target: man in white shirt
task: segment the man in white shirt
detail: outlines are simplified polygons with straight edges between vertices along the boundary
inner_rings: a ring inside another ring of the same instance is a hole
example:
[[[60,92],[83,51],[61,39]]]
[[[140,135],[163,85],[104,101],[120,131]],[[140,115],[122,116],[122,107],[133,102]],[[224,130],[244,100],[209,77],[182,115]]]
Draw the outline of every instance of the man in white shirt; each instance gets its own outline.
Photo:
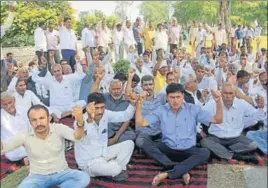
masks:
[[[252,50],[253,52],[253,47],[251,46],[247,46],[247,51],[248,59],[247,57],[248,61],[252,64],[255,63],[256,57],[256,56],[257,55],[253,54]]]
[[[126,54],[125,58],[126,57],[128,56],[130,46],[134,46],[136,43],[135,39],[134,38],[133,31],[132,29],[130,20],[127,20],[123,22],[122,27],[123,37],[124,43],[124,47]]]
[[[248,28],[246,32],[246,37],[245,35],[246,39],[246,43],[247,47],[252,45],[251,42],[252,44],[252,40],[254,40],[254,36],[255,34],[253,28],[250,26],[248,26]]]
[[[165,51],[167,50],[168,44],[168,36],[166,30],[165,31],[162,24],[158,24],[157,26],[157,30],[153,33],[153,38],[152,36],[154,43],[153,41],[154,45],[154,50],[163,49]]]
[[[201,65],[197,65],[196,68],[195,72],[197,80],[198,85],[198,89],[202,91],[203,90],[207,89],[207,90],[209,93],[206,100],[207,102],[211,96],[210,91],[213,90],[217,90],[218,88],[217,83],[214,77],[214,76],[209,75],[209,73],[206,73],[205,68],[205,67]],[[205,75],[206,74],[208,75]]]
[[[261,120],[265,118],[266,114],[263,109],[264,105],[263,98],[257,101],[256,100],[258,109],[257,109],[245,101],[241,99],[235,98],[236,88],[230,83],[224,83],[222,87],[222,99],[223,123],[219,124],[215,124],[211,125],[208,131],[210,135],[202,140],[201,143],[202,147],[204,147],[212,151],[216,155],[221,158],[229,160],[233,158],[240,160],[244,160],[252,162],[256,162],[251,155],[243,155],[241,154],[253,151],[257,148],[256,143],[246,137],[241,135],[244,128],[248,125],[248,121],[252,122]],[[216,106],[214,101],[209,101],[203,108],[208,111],[212,114],[215,114],[216,110]]]
[[[255,37],[257,46],[257,50],[258,52],[260,48],[261,38],[262,28],[259,24],[255,29]]]
[[[121,59],[123,59],[123,35],[122,26],[121,24],[117,24],[115,29],[114,30],[113,41],[115,56],[115,62],[116,62]]]
[[[63,19],[64,24],[62,24],[62,17],[60,16],[58,20],[59,29],[60,45],[62,56],[63,60],[64,58],[72,68],[72,69],[74,73],[75,57],[75,56],[77,52],[77,40],[76,36],[74,32],[71,28],[72,27],[71,18],[68,17]]]
[[[50,92],[50,106],[51,114],[54,119],[55,122],[59,122],[60,119],[67,116],[71,115],[71,110],[73,106],[77,105],[81,107],[85,106],[86,102],[82,100],[80,101],[74,101],[73,89],[73,83],[77,80],[81,80],[84,78],[85,74],[82,70],[79,70],[72,74],[66,75],[62,75],[62,68],[60,64],[54,64],[51,69],[52,71],[53,77],[43,78],[45,77],[40,77],[35,73],[33,73],[32,78],[36,83],[39,83],[45,85],[45,86]]]
[[[35,49],[35,53],[38,57],[39,62],[38,62],[40,65],[41,61],[41,56],[47,57],[47,41],[45,33],[45,27],[46,27],[44,22],[39,22],[38,26],[39,26],[34,32]]]
[[[202,23],[199,23],[198,28],[198,32],[197,32],[194,40],[194,44],[196,47],[196,57],[199,57],[201,52],[201,47],[205,47],[206,40],[206,36],[207,34],[205,30],[203,29],[202,28]]]
[[[255,141],[258,147],[263,153],[267,155],[268,154],[267,147],[267,134],[268,136],[267,129],[267,116],[263,119],[264,125],[263,130],[253,131],[249,131],[246,136],[251,139]],[[256,100],[260,95],[264,100],[264,110],[267,114],[267,88],[268,84],[267,79],[267,73],[265,72],[263,72],[259,74],[259,78],[261,85],[255,89],[256,91]]]
[[[224,41],[225,43],[227,36],[226,38],[226,33],[224,29],[222,28],[222,24],[220,24],[222,23],[218,24],[218,28],[213,28],[209,27],[206,23],[206,26],[210,32],[211,30],[212,34],[213,32],[215,36],[215,46],[218,48]]]
[[[21,78],[18,78],[16,85],[16,90],[13,95],[15,97],[16,101],[16,105],[26,109],[25,110],[31,109],[29,108],[33,105],[40,104],[45,106],[35,94],[30,90],[26,90],[26,86],[25,79]]]
[[[134,142],[129,140],[107,147],[108,141],[108,122],[117,122],[128,121],[134,116],[135,108],[130,104],[125,111],[119,112],[114,112],[109,110],[105,110],[105,100],[102,94],[94,92],[90,94],[88,98],[87,112],[88,113],[84,114],[85,128],[86,135],[85,135],[83,140],[75,143],[75,159],[78,164],[79,168],[88,173],[91,177],[102,176],[107,176],[112,177],[113,180],[118,181],[123,181],[127,179],[128,175],[123,171],[127,169],[127,165],[131,157],[134,147]]]
[[[170,53],[172,53],[174,48],[178,48],[177,47],[179,43],[180,37],[180,33],[181,29],[180,25],[177,25],[177,20],[174,16],[172,19],[172,25],[169,27],[168,32],[168,39],[170,46]]]
[[[191,45],[191,53],[193,57],[195,56],[196,46],[195,48],[194,41],[196,37],[196,33],[198,32],[198,29],[196,21],[193,21],[193,23],[190,29],[189,34],[189,38],[190,40],[189,45]]]
[[[1,94],[1,142],[4,142],[8,140],[17,134],[23,132],[28,131],[29,127],[29,122],[27,118],[27,111],[22,107],[17,106],[15,103],[16,102],[14,97],[12,93],[10,92],[4,92],[2,93]],[[18,161],[26,157],[27,155],[24,147],[22,146],[18,148],[8,152],[5,154],[6,158],[10,160],[11,161]]]
[[[93,32],[90,30],[89,25],[90,24],[86,23],[84,28],[81,33],[82,37],[81,39],[82,41],[82,47],[85,48],[90,48],[91,57],[93,55],[93,51],[96,46],[95,43],[95,38]]]
[[[49,56],[50,51],[53,51],[54,53],[54,59],[56,63],[60,63],[60,59],[59,46],[60,39],[59,37],[59,33],[58,31],[54,29],[54,25],[53,23],[49,23],[49,25],[48,29],[45,33],[47,42],[47,46],[48,54]],[[48,63],[51,64],[51,62]],[[48,60],[49,62],[49,57]]]

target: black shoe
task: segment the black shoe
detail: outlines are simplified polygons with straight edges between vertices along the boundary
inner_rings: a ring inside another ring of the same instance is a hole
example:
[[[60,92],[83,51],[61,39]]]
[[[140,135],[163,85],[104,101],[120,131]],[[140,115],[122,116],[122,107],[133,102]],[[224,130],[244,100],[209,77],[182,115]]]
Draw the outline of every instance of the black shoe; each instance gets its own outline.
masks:
[[[241,161],[250,162],[256,164],[260,163],[259,162],[255,155],[246,155],[235,153],[234,152],[233,159],[235,159]]]
[[[122,171],[121,173],[114,177],[111,178],[115,181],[123,181],[127,179],[128,178],[128,174]]]

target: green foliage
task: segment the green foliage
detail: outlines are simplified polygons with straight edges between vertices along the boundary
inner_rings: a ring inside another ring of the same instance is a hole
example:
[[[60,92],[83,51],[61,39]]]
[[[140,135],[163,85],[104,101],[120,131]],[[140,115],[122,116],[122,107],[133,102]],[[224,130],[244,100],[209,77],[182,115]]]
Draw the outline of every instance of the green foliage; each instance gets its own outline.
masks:
[[[231,1],[231,18],[232,24],[243,24],[250,25],[254,24],[253,22],[257,19],[259,23],[263,26],[268,26],[264,24],[267,23],[267,1],[256,1],[252,2],[248,1]]]
[[[152,21],[155,27],[158,23],[163,23],[163,22],[168,20],[169,16],[169,3],[164,1],[146,1],[141,3],[139,9],[140,9],[140,13],[143,15],[145,20]]]
[[[173,4],[174,11],[174,15],[177,19],[179,23],[183,24],[192,23],[190,22],[194,20],[197,21],[206,22],[210,24],[214,23],[216,22],[218,17],[217,13],[218,9],[218,3],[217,1],[213,2],[205,1],[178,1]]]
[[[95,11],[92,13],[84,12],[79,15],[80,19],[79,23],[78,21],[76,26],[77,28],[77,32],[81,37],[81,31],[83,30],[85,23],[88,23],[92,29],[94,25],[99,23],[101,20],[105,20],[106,21],[106,25],[111,29],[113,28],[115,24],[119,23],[119,22],[116,16],[112,15],[113,16],[106,16],[100,11]]]
[[[75,20],[73,14],[76,12],[70,6],[69,2],[40,2],[34,1],[36,2],[17,2],[16,7],[14,14],[14,19],[13,23],[11,27],[1,41],[3,46],[22,46],[33,45],[33,37],[34,31],[38,25],[38,23],[42,21],[47,23],[50,22],[54,23],[56,27],[57,25],[58,15],[69,16],[72,18],[75,27]],[[8,14],[8,2],[1,2],[1,24],[5,21]]]
[[[122,60],[117,61],[116,63],[112,65],[115,72],[115,74],[119,72],[124,73],[126,75],[128,75],[128,70],[130,67],[130,62],[127,60],[122,59]]]

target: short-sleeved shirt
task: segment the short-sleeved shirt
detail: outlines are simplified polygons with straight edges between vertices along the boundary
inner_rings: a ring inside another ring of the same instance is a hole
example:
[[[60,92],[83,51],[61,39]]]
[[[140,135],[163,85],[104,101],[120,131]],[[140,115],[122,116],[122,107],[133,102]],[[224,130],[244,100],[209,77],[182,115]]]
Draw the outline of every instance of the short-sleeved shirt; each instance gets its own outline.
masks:
[[[183,103],[177,113],[173,113],[171,106],[168,104],[161,106],[151,114],[145,117],[145,121],[146,120],[150,126],[152,126],[158,123],[160,126],[162,133],[162,142],[172,149],[181,150],[188,149],[196,145],[196,132],[197,134],[196,127],[198,122],[202,123],[208,126],[212,117],[208,111],[204,110],[199,106],[194,104]]]
[[[56,124],[54,123],[49,125],[50,127],[49,133],[45,141],[37,137],[32,129],[30,131],[22,133],[17,135],[12,139],[7,142],[3,143],[3,148],[2,153],[5,153],[14,149],[20,146],[24,146],[25,149],[30,162],[30,173],[35,174],[46,175],[63,171],[69,168],[65,158],[65,139],[72,140],[70,141],[75,141],[74,134],[74,130],[62,124]]]

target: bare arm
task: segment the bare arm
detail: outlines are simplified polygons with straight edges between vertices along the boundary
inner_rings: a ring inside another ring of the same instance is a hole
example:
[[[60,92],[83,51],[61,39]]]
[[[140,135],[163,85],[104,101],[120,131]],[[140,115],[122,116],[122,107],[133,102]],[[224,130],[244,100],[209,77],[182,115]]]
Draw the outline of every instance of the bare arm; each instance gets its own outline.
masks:
[[[142,113],[142,100],[143,99],[139,98],[136,104],[136,107],[135,120],[136,125],[140,127],[144,127],[149,125],[147,121],[143,118]]]
[[[223,121],[223,116],[222,103],[220,95],[220,92],[219,91],[215,91],[211,90],[211,92],[216,103],[216,114],[211,118],[210,122],[214,124],[221,124]]]

